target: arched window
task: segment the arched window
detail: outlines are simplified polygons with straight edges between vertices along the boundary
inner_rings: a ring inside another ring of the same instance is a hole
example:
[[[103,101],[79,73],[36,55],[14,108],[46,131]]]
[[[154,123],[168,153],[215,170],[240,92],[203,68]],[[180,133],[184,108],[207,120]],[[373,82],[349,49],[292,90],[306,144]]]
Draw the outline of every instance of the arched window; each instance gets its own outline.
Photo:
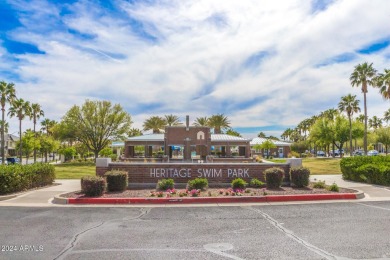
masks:
[[[199,131],[197,134],[197,139],[200,140],[204,140],[205,139],[205,135],[203,131]]]

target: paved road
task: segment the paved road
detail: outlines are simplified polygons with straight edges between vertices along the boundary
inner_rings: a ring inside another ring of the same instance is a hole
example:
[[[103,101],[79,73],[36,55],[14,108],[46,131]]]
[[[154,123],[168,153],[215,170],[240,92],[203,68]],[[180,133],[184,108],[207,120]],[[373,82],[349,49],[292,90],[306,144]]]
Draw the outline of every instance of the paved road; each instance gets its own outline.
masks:
[[[390,201],[374,202],[322,203],[322,204],[224,207],[175,207],[167,208],[91,207],[0,207],[0,243],[2,251],[14,248],[25,251],[0,252],[0,259],[222,259],[390,259]]]

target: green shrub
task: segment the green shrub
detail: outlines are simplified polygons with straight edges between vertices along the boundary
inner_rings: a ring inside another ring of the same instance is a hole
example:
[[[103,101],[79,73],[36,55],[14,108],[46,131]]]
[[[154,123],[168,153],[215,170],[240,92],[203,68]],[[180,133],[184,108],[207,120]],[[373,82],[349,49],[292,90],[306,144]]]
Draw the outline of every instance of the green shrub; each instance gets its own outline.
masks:
[[[290,171],[290,177],[291,183],[297,187],[305,187],[309,185],[310,170],[308,168],[302,167],[298,167],[296,168],[291,168]]]
[[[110,191],[123,191],[127,189],[128,183],[128,176],[127,172],[123,171],[107,171],[104,176],[106,177],[107,185],[107,190]]]
[[[343,158],[340,162],[340,166],[342,173],[343,179],[350,180],[360,182],[364,182],[377,184],[384,185],[390,185],[390,156],[360,156],[356,157]]]
[[[105,190],[106,182],[104,178],[96,176],[85,176],[81,178],[81,184],[82,192],[87,196],[101,196]]]
[[[205,178],[196,178],[196,179],[188,181],[187,185],[187,189],[190,190],[197,189],[204,190],[208,188],[208,180]]]
[[[35,164],[23,165],[18,164],[10,165],[0,165],[0,195],[5,194],[22,191],[28,189],[48,185],[53,183],[55,178],[55,168],[52,164],[36,163]]]
[[[313,183],[313,188],[324,189],[326,188],[325,181],[320,181]]]
[[[339,188],[337,184],[335,183],[334,183],[328,187],[327,186],[327,190],[337,192],[339,192]]]
[[[248,183],[242,179],[241,178],[238,178],[234,179],[231,183],[231,187],[234,189],[243,189],[241,190],[245,189]]]
[[[169,189],[173,189],[174,188],[174,184],[175,184],[173,179],[161,179],[163,180],[159,180],[157,184],[157,189],[160,190],[165,191]]]
[[[249,184],[250,187],[259,188],[264,186],[265,184],[265,183],[261,181],[256,178],[252,178]]]
[[[281,186],[284,176],[284,172],[281,168],[273,167],[274,168],[270,168],[264,171],[266,182],[267,188],[278,188]]]

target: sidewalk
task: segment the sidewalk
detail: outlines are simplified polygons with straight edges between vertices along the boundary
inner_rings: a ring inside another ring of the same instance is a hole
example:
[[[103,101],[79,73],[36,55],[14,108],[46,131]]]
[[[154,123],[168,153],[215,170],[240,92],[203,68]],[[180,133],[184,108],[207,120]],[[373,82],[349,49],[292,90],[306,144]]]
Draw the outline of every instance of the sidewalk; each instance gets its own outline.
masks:
[[[60,184],[53,186],[47,188],[39,189],[27,192],[10,199],[6,200],[0,200],[0,206],[51,206],[56,205],[51,203],[51,201],[55,196],[63,193],[81,190],[80,181],[79,179],[73,179],[69,180],[56,180],[54,184]]]
[[[310,176],[310,181],[325,181],[326,184],[329,185],[336,183],[339,187],[348,188],[359,190],[365,193],[365,198],[361,200],[390,200],[390,187],[387,187],[378,185],[374,185],[343,180],[341,174],[337,175],[314,175]]]

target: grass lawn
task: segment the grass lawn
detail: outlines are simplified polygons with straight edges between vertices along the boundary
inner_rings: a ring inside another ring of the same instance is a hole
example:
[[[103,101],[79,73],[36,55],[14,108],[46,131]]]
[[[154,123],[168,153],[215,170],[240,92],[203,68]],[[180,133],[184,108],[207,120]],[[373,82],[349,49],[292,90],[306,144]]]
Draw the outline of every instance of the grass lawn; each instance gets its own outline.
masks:
[[[63,164],[57,164],[59,165],[55,165],[56,179],[82,179],[80,178],[87,175],[91,176],[95,176],[96,174],[96,167],[93,165],[75,165],[69,164],[71,165]]]
[[[312,175],[331,174],[341,174],[340,165],[340,158],[304,158],[302,161],[303,167],[305,167],[309,168]]]

